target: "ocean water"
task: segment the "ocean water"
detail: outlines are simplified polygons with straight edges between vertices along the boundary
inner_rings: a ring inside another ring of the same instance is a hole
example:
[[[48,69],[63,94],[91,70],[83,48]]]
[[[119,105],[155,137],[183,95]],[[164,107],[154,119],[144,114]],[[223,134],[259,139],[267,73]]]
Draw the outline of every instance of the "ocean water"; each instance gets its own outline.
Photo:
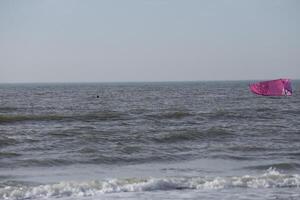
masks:
[[[269,97],[257,96],[249,92],[247,81],[213,82],[136,83],[52,84],[0,84],[0,199],[11,200],[53,199],[58,200],[133,199],[227,199],[259,200],[274,199],[300,199],[300,81],[293,81],[294,96],[288,97]]]

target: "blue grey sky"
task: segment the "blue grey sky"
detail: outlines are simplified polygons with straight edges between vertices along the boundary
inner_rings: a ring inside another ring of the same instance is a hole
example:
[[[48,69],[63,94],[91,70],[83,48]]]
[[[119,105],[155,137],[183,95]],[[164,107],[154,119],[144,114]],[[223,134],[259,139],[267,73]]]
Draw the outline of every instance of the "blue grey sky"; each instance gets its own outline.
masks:
[[[143,81],[186,81],[209,80],[244,80],[285,78],[300,79],[300,0],[163,0],[29,0],[24,1],[8,0],[0,0],[0,82],[78,82]]]

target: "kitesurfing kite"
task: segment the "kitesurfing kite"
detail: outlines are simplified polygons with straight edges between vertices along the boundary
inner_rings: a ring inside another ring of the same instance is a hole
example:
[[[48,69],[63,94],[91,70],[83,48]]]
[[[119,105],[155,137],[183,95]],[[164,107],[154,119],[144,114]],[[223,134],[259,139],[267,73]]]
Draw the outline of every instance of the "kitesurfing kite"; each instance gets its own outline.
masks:
[[[276,79],[278,80],[273,80],[260,82],[254,83],[249,86],[251,91],[256,94],[260,95],[269,96],[291,96],[292,94],[291,80],[289,79]]]

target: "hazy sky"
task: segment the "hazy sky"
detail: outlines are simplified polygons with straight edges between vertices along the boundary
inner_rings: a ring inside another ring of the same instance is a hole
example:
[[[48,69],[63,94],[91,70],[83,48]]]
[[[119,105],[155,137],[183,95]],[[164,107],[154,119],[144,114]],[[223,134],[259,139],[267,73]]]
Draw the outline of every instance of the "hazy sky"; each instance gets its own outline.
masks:
[[[139,81],[172,81],[217,80],[270,79],[284,77],[295,79],[300,79],[300,0],[294,0],[183,0],[42,0],[28,0],[24,1],[0,0],[0,82],[74,82]]]

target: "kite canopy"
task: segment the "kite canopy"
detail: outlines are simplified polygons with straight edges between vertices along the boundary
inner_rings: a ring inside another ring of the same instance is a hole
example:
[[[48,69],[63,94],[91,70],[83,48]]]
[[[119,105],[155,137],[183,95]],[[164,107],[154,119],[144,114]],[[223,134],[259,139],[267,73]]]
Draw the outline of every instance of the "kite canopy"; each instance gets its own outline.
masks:
[[[260,95],[269,96],[291,96],[292,94],[292,90],[291,83],[290,79],[276,79],[278,80],[273,80],[260,82],[254,83],[249,86],[251,91],[256,94]]]

